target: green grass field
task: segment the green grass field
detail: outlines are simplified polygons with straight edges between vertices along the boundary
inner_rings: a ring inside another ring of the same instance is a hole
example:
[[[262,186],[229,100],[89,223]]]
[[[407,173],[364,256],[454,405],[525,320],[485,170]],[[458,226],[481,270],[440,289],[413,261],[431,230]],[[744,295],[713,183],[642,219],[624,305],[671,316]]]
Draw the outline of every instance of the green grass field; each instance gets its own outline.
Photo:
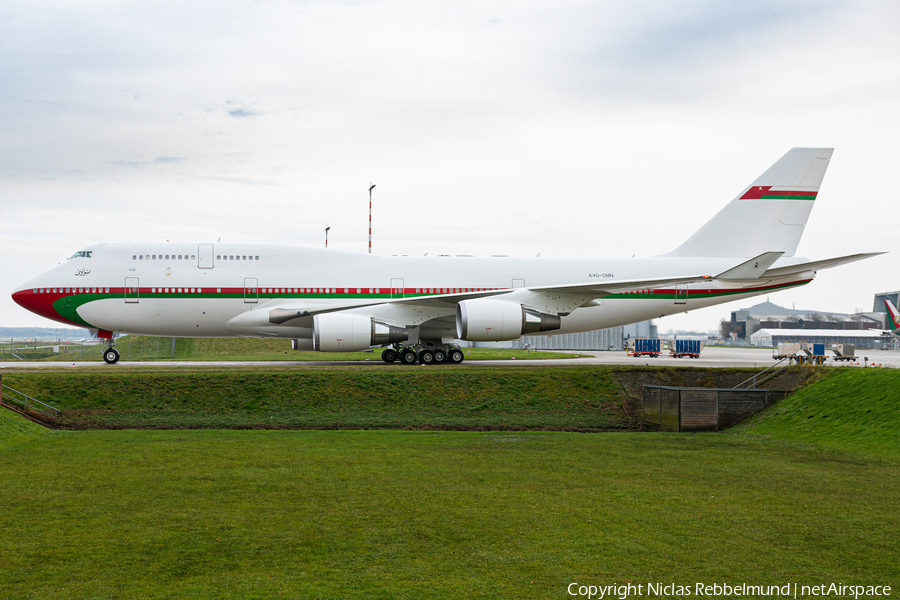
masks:
[[[364,431],[55,431],[13,427],[0,415],[0,435],[18,432],[0,451],[0,598],[568,598],[567,585],[660,582],[770,585],[834,583],[899,586],[900,461],[888,441],[900,428],[900,413],[891,393],[900,383],[895,371],[854,370],[821,379],[744,426],[726,432],[698,434],[630,433]]]

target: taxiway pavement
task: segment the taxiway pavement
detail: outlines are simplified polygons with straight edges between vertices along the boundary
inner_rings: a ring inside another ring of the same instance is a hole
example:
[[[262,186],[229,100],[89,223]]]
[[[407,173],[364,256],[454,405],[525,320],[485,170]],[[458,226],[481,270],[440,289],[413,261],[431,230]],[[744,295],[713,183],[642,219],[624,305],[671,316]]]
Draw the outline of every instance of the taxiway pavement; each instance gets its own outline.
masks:
[[[627,356],[624,351],[577,351],[590,356],[581,358],[549,359],[536,360],[516,359],[467,361],[457,367],[504,366],[603,365],[639,365],[677,367],[743,367],[764,369],[775,364],[771,349],[739,347],[705,347],[699,358],[672,358],[665,355],[656,358]],[[0,362],[0,369],[13,368],[30,368],[101,367],[108,368],[131,367],[283,367],[386,366],[375,351],[371,360],[361,361],[132,361],[123,360],[115,365],[108,365],[101,361],[76,361],[72,363],[62,361],[42,362],[30,361]],[[825,365],[832,367],[865,367],[900,368],[900,352],[876,350],[859,350],[859,365],[834,361],[830,354]],[[452,365],[435,365],[427,368],[446,368]]]

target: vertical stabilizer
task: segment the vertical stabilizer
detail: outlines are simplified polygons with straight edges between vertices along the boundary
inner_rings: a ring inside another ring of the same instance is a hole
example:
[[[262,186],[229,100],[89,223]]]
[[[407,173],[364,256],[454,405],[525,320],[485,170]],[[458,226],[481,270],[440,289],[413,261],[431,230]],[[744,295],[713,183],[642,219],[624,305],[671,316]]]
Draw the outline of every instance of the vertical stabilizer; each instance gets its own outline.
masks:
[[[786,257],[794,256],[833,151],[831,148],[794,148],[789,151],[672,253],[677,256],[716,257],[753,257],[768,252],[783,252]]]
[[[890,300],[885,300],[885,303],[887,311],[887,320],[886,324],[888,329],[895,334],[900,335],[900,316],[897,309]]]

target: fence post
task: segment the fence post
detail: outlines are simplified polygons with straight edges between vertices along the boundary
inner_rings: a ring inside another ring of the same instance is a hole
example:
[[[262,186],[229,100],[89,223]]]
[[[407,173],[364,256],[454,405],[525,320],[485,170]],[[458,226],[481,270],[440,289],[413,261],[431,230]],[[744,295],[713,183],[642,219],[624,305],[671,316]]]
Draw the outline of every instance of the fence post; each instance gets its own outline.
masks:
[[[2,374],[0,374],[0,405],[4,404],[3,403],[3,391],[2,378]]]

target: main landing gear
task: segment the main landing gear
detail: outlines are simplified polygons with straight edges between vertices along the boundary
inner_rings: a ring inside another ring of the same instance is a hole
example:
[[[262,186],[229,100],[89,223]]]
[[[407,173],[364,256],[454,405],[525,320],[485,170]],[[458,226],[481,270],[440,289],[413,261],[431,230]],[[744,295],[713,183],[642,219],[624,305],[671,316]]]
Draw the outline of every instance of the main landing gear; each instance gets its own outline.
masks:
[[[439,342],[421,341],[414,346],[399,347],[395,346],[386,348],[382,353],[382,359],[387,363],[399,362],[405,365],[412,365],[418,363],[424,365],[439,364],[443,363],[458,364],[463,363],[464,355],[461,349],[456,344],[444,344]]]

